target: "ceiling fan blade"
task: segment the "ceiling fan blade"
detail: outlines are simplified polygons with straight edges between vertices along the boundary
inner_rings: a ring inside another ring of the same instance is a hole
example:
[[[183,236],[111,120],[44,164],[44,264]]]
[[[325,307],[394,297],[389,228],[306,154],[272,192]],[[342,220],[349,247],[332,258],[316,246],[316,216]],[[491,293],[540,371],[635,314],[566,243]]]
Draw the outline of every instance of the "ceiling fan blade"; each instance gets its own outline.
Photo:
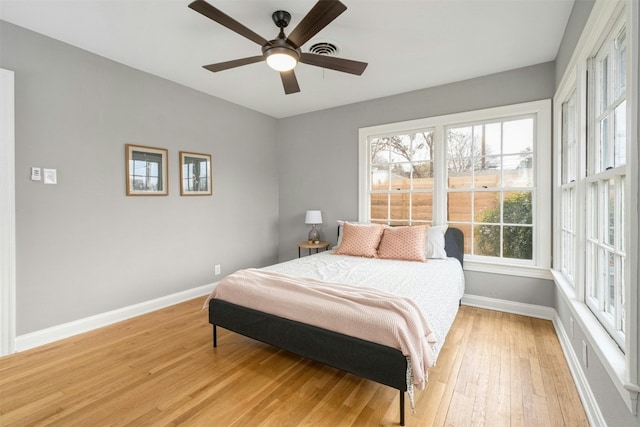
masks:
[[[194,10],[233,31],[262,46],[269,43],[267,40],[216,8],[204,0],[195,0],[187,6]]]
[[[339,1],[335,0],[320,0],[315,5],[300,22],[288,37],[289,41],[299,48],[319,32],[326,26],[347,9],[347,7]]]
[[[289,70],[291,71],[280,72],[281,79],[284,87],[285,94],[290,94],[300,92],[300,89],[298,84],[297,79],[293,70]]]
[[[365,70],[368,64],[368,63],[335,57],[308,53],[302,53],[300,57],[300,62],[310,65],[326,68],[342,72],[344,72],[356,75],[361,75]]]
[[[203,68],[213,72],[217,72],[241,66],[263,61],[265,59],[261,54],[260,56],[256,56],[239,59],[224,62],[203,66]]]

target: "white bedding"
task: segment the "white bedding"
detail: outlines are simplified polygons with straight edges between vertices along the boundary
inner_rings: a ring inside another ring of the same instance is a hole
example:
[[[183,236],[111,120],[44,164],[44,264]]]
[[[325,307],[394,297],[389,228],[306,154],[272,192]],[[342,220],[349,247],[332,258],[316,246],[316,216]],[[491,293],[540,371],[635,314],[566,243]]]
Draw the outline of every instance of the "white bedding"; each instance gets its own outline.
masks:
[[[293,276],[311,278],[330,282],[369,287],[411,298],[418,305],[438,340],[433,349],[436,358],[458,310],[458,304],[464,293],[464,275],[460,264],[455,258],[441,259],[430,259],[424,263],[419,262],[364,258],[340,255],[333,255],[332,250],[266,267],[262,269]]]

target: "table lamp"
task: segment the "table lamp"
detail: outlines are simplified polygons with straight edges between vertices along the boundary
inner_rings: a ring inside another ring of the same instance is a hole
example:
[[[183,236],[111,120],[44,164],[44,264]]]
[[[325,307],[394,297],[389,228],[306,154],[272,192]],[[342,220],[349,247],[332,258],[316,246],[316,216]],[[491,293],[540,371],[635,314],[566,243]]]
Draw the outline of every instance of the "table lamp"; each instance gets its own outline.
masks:
[[[320,210],[307,210],[306,212],[305,223],[313,225],[308,235],[308,240],[313,241],[320,241],[320,235],[319,230],[315,228],[317,224],[322,224],[322,215]]]

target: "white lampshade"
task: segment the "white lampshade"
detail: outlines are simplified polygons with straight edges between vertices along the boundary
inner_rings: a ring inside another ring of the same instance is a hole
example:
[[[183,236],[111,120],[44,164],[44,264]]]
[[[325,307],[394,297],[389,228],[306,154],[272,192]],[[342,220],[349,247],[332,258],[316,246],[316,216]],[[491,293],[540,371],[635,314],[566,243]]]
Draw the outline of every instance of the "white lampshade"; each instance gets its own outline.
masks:
[[[322,215],[320,210],[306,210],[305,224],[321,224],[322,222]]]

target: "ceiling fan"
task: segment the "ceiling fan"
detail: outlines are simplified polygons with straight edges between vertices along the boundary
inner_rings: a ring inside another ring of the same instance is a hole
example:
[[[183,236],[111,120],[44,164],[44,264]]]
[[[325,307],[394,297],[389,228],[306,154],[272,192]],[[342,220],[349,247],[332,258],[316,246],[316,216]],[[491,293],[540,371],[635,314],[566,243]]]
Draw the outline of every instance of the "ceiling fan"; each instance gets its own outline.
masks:
[[[319,67],[331,69],[356,75],[361,75],[367,67],[367,63],[330,56],[302,52],[301,47],[348,8],[338,0],[319,0],[289,35],[285,37],[284,30],[289,24],[291,16],[288,12],[280,10],[273,13],[272,18],[275,24],[280,30],[279,35],[274,40],[267,40],[227,15],[204,0],[196,0],[189,4],[190,8],[252,41],[262,46],[262,55],[254,56],[203,66],[209,71],[216,72],[254,63],[265,60],[270,67],[280,72],[285,94],[295,93],[300,91],[298,83],[293,69],[298,62]]]

